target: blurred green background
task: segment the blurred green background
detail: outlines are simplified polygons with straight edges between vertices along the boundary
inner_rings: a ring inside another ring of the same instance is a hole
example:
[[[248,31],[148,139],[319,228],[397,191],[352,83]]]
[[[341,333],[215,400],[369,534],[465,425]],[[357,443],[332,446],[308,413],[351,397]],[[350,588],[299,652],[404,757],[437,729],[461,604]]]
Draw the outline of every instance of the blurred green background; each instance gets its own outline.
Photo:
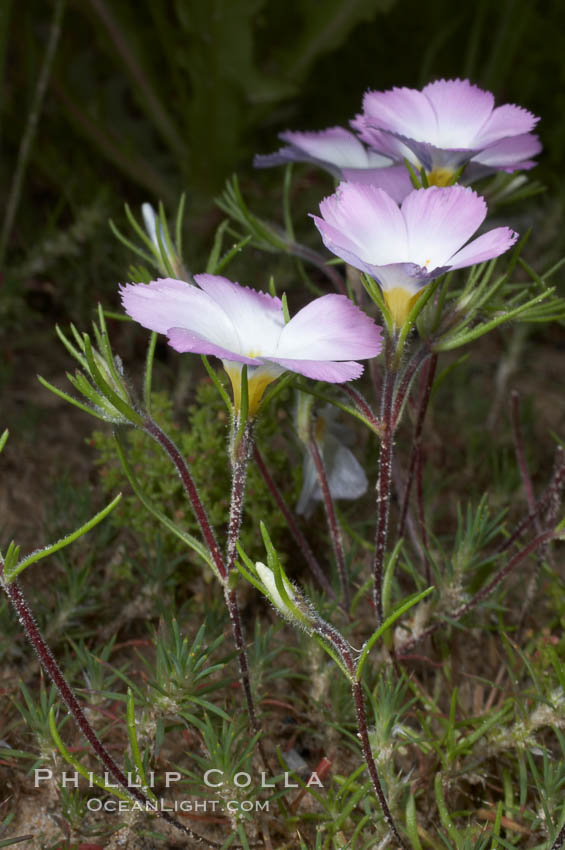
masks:
[[[562,244],[562,152],[565,146],[565,65],[562,58],[563,7],[560,0],[457,3],[437,0],[424,4],[410,0],[69,0],[27,0],[26,4],[5,0],[0,5],[1,184],[3,219],[1,260],[0,319],[5,350],[7,330],[35,315],[84,321],[98,298],[115,304],[116,280],[123,280],[129,257],[108,232],[108,217],[123,223],[123,202],[163,201],[172,211],[182,191],[187,193],[186,243],[188,265],[200,271],[221,215],[212,202],[227,178],[237,169],[247,192],[266,210],[279,190],[281,171],[254,172],[251,163],[255,152],[270,152],[278,146],[277,133],[285,129],[317,129],[345,122],[360,110],[363,91],[397,85],[420,86],[437,77],[466,76],[494,92],[498,103],[516,102],[542,116],[539,129],[545,148],[534,176],[551,189],[539,203],[550,221],[549,232]],[[314,199],[327,192],[332,182],[321,174]]]

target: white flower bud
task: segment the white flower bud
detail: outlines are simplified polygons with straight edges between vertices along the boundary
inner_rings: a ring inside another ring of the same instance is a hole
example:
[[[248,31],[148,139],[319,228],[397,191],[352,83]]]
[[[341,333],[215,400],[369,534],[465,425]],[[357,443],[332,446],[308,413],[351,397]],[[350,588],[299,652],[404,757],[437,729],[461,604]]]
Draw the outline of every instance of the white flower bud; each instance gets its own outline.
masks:
[[[272,602],[285,616],[295,618],[293,613],[281,596],[275,582],[275,576],[271,569],[261,562],[257,562],[255,566],[258,574],[265,587]],[[280,574],[286,591],[289,598],[292,603],[296,601],[296,596],[293,587],[283,574]]]

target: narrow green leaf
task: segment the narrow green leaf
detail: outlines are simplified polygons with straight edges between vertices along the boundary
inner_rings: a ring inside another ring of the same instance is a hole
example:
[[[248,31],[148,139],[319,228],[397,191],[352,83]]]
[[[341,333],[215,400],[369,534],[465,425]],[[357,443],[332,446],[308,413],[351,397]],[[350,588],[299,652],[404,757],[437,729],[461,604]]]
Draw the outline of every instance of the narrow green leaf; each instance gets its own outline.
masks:
[[[421,592],[413,595],[392,612],[392,613],[372,635],[364,645],[356,669],[356,679],[359,680],[361,676],[363,667],[370,651],[375,642],[407,611],[429,595],[435,588],[432,586]]]
[[[76,530],[55,543],[42,549],[33,552],[17,564],[9,576],[5,579],[10,582],[25,569],[32,564],[66,547],[90,531],[98,524],[115,508],[122,498],[122,494],[120,492],[106,507],[99,512],[86,523]]]
[[[131,800],[130,795],[125,792],[113,787],[108,787],[101,777],[84,767],[67,749],[59,734],[56,724],[54,707],[52,706],[49,713],[49,727],[52,738],[65,761],[72,765],[79,774],[89,781],[120,799],[127,801]]]
[[[168,517],[151,503],[142,490],[127,458],[121,436],[116,430],[114,436],[117,446],[118,455],[127,478],[136,496],[148,511],[154,516],[166,527],[202,558],[205,562],[214,572],[219,580],[220,577],[213,561],[205,546],[189,533],[181,529]]]

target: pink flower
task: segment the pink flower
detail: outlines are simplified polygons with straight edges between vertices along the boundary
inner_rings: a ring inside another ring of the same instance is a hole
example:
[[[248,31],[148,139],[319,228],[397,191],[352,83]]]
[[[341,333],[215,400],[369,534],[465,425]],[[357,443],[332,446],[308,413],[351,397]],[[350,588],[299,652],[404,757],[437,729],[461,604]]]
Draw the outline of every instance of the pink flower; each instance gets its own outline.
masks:
[[[316,299],[302,309],[286,324],[280,299],[210,274],[195,275],[196,286],[175,279],[162,279],[146,284],[127,284],[119,289],[125,311],[144,327],[167,335],[169,343],[177,352],[193,352],[221,358],[233,384],[235,408],[239,411],[241,388],[241,370],[244,363],[248,365],[249,413],[253,415],[267,385],[287,370],[318,380],[339,383],[359,378],[364,368],[355,358],[366,359],[379,355],[382,345],[380,328],[345,296],[331,294]]]
[[[406,167],[393,165],[393,158],[384,156],[367,146],[351,131],[338,126],[315,132],[300,132],[286,131],[280,134],[280,138],[288,143],[277,152],[267,155],[257,155],[254,160],[255,167],[264,168],[291,162],[312,162],[327,170],[337,178],[357,182],[377,183],[399,202],[413,188]]]
[[[400,208],[388,194],[375,186],[341,182],[335,194],[324,199],[320,205],[321,217],[312,216],[327,248],[350,264],[374,277],[379,283],[395,324],[400,327],[405,321],[421,290],[431,281],[449,270],[463,268],[499,256],[517,240],[517,234],[506,227],[495,228],[468,243],[470,238],[484,221],[487,211],[486,202],[471,189],[459,186],[413,190],[404,200]]]
[[[460,167],[467,164],[464,179],[469,181],[496,170],[528,169],[536,165],[532,158],[542,149],[538,137],[530,132],[539,119],[522,107],[510,104],[494,107],[494,94],[483,90],[466,80],[442,80],[427,84],[423,89],[397,88],[384,92],[370,91],[364,95],[363,113],[351,122],[362,138],[372,149],[397,161],[407,158],[418,169],[424,167],[430,184],[447,185]]]

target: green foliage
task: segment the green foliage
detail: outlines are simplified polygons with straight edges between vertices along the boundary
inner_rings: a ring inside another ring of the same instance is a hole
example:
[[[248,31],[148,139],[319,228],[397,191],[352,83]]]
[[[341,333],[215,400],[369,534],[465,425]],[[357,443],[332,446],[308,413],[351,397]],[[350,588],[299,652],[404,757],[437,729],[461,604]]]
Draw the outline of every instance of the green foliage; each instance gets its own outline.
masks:
[[[217,528],[225,527],[229,506],[230,474],[226,460],[228,421],[223,403],[212,383],[205,379],[196,386],[195,402],[187,409],[187,426],[180,431],[173,418],[173,403],[163,391],[152,396],[152,410],[155,420],[173,435],[183,456],[187,459],[212,523]],[[191,534],[198,536],[199,530],[179,480],[171,471],[170,461],[153,442],[137,430],[130,429],[125,439],[131,465],[143,482],[145,493],[155,504],[160,505]],[[284,396],[282,406],[273,414],[264,416],[258,427],[258,441],[265,454],[272,473],[277,480],[285,482],[290,503],[296,498],[300,471],[296,464],[290,471],[288,467],[288,452],[293,450],[280,427],[287,421]],[[275,539],[286,538],[286,526],[283,519],[273,508],[270,494],[259,471],[251,463],[247,488],[247,510],[242,532],[242,546],[257,555],[263,550],[256,524],[259,518],[267,517],[274,522],[272,532]],[[169,534],[165,540],[160,523],[139,509],[139,501],[135,495],[124,495],[122,508],[116,514],[119,525],[135,532],[144,549],[154,550],[156,537],[160,537],[168,553],[185,553],[186,549],[179,540]],[[115,454],[114,441],[108,433],[95,432],[93,439],[99,458],[103,488],[109,493],[124,485],[123,473]]]

